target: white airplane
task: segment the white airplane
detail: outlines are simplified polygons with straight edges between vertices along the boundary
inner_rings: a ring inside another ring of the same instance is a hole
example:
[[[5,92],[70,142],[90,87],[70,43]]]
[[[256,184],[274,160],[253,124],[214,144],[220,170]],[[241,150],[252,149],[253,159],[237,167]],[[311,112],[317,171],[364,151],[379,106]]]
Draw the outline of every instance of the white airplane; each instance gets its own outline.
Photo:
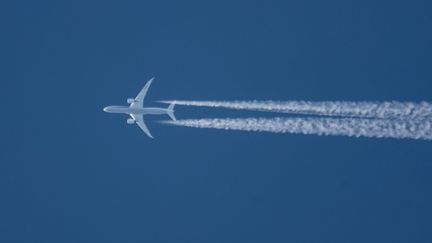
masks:
[[[146,126],[144,122],[143,115],[152,115],[167,114],[172,120],[176,120],[174,115],[174,111],[175,101],[170,104],[167,108],[155,108],[151,107],[147,108],[144,108],[144,99],[147,92],[151,84],[154,79],[154,77],[148,81],[144,87],[139,93],[135,99],[129,98],[127,99],[127,103],[131,105],[127,106],[109,106],[102,109],[106,112],[111,113],[121,113],[130,115],[131,118],[127,119],[127,124],[132,124],[136,123],[150,138],[154,138],[153,137],[150,132]]]

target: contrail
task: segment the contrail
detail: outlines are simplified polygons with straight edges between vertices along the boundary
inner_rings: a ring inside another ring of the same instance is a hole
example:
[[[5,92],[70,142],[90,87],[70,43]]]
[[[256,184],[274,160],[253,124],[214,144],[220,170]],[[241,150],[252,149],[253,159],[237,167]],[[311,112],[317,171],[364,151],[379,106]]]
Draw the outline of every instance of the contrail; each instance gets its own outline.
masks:
[[[282,133],[304,134],[327,135],[335,135],[359,137],[384,138],[401,138],[432,140],[432,124],[431,120],[400,120],[378,119],[344,118],[319,118],[315,117],[303,118],[296,117],[294,118],[245,118],[203,119],[191,119],[172,121],[161,121],[165,124],[197,128],[210,128],[230,130]]]
[[[400,102],[396,101],[386,102],[356,102],[334,101],[313,102],[307,101],[175,101],[179,105],[212,107],[225,108],[241,110],[249,110],[297,114],[323,116],[351,117],[368,118],[399,119],[425,119],[423,118],[432,119],[432,103],[428,102]],[[160,101],[164,103],[171,103],[174,101]]]

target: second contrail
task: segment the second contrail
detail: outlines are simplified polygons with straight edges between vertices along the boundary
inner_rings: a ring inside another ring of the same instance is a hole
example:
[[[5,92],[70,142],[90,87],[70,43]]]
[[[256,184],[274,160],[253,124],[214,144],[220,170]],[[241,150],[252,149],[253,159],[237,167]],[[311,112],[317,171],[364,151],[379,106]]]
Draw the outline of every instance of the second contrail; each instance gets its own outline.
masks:
[[[220,119],[192,119],[172,121],[161,121],[165,124],[197,128],[209,128],[231,130],[282,133],[304,134],[327,135],[335,135],[359,137],[384,138],[399,138],[432,140],[432,122],[429,120],[400,120],[378,119],[346,118],[319,118],[315,117],[303,118],[238,118],[234,119],[230,118]]]

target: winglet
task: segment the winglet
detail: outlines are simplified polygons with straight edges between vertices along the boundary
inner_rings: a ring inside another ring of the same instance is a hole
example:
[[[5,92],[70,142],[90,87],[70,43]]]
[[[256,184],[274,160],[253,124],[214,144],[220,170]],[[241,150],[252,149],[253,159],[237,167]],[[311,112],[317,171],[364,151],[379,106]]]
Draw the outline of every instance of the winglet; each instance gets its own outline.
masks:
[[[174,107],[176,103],[176,101],[173,101],[169,106],[167,109],[168,110],[167,114],[169,115],[172,120],[176,121],[176,118],[174,114]]]

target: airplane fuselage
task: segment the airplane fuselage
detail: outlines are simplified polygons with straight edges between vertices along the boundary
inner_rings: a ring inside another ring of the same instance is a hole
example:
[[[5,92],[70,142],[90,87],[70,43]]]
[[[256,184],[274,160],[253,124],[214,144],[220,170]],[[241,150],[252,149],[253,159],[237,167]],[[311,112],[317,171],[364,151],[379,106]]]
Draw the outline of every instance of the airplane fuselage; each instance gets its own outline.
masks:
[[[164,108],[156,108],[152,107],[140,108],[133,108],[125,106],[109,106],[104,108],[104,111],[110,113],[117,113],[130,114],[149,115],[159,115],[166,114],[168,113],[168,109]]]
[[[175,121],[176,119],[174,112],[175,100],[166,108],[152,107],[144,107],[144,98],[154,78],[149,80],[138,94],[135,99],[130,98],[126,99],[129,106],[106,106],[103,110],[108,113],[115,113],[126,114],[130,116],[127,120],[127,124],[137,124],[145,133],[145,134],[151,138],[153,138],[144,121],[144,115],[168,115],[171,119]]]

